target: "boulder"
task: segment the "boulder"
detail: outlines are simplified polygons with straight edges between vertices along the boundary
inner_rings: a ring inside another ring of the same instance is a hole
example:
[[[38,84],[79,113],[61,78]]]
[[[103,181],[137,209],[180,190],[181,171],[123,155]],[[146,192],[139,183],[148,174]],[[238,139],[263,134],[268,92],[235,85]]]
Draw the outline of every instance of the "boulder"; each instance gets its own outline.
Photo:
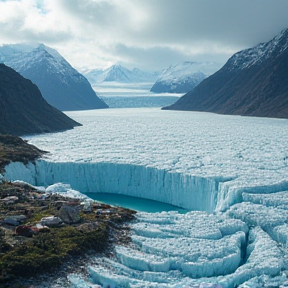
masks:
[[[91,213],[92,211],[91,201],[84,201],[80,203],[81,207],[82,207],[82,211],[85,213]]]
[[[39,229],[37,227],[28,225],[23,225],[16,227],[15,232],[16,235],[21,236],[27,237],[31,237],[36,234],[39,233]]]
[[[12,216],[8,216],[1,222],[4,224],[15,226],[17,226],[24,222],[27,219],[25,215],[14,215]]]
[[[41,225],[51,227],[56,227],[60,225],[61,223],[62,225],[62,220],[58,217],[52,216],[48,216],[50,217],[43,217],[40,222]]]
[[[78,230],[82,232],[83,233],[85,233],[93,231],[99,228],[100,226],[98,222],[92,222],[88,223],[84,223],[78,226],[77,229]]]
[[[42,224],[38,223],[37,222],[36,227],[40,233],[50,232],[50,228],[47,226],[43,226]]]
[[[12,204],[19,200],[20,199],[16,196],[10,196],[6,197],[0,200],[3,201],[4,204]]]
[[[78,209],[72,206],[63,205],[58,212],[57,215],[64,223],[69,224],[74,224],[79,223],[81,219]]]

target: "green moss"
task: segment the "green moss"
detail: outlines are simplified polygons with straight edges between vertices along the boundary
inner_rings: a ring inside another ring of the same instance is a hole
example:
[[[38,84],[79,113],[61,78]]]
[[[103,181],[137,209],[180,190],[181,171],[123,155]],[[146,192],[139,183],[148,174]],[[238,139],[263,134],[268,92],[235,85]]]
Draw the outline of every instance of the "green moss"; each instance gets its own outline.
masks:
[[[37,211],[35,211],[33,216],[28,219],[29,223],[35,223],[39,222],[42,218],[50,216],[55,215],[56,210],[55,207],[49,207],[49,208],[43,211],[42,211],[39,209],[42,209],[40,208],[37,209],[39,210],[41,211]]]
[[[39,273],[48,271],[61,265],[67,256],[71,255],[75,255],[92,250],[100,252],[106,247],[108,232],[105,224],[101,223],[97,229],[84,233],[78,230],[76,227],[70,226],[52,229],[49,233],[41,233],[37,235],[30,241],[12,250],[1,256],[0,261],[0,283],[9,279],[20,276],[25,277],[35,275],[35,272]]]

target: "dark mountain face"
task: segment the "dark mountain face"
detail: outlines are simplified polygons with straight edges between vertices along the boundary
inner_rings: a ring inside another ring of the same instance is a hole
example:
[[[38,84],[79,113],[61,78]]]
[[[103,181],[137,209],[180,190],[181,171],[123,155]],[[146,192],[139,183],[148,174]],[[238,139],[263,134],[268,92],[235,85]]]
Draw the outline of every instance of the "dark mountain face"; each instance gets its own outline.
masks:
[[[250,49],[244,50],[233,55],[223,67],[219,71],[207,78],[191,91],[186,94],[171,106],[162,108],[162,109],[181,110],[188,110],[212,112],[224,114],[256,116],[284,118],[288,118],[288,28],[269,42],[262,44]]]
[[[57,51],[42,44],[38,47],[28,52],[22,52],[22,47],[16,45],[15,52],[11,47],[11,51],[2,47],[2,51],[5,49],[6,54],[0,50],[0,55],[6,65],[14,69],[26,78],[30,80],[37,85],[46,101],[51,105],[62,111],[108,108],[108,105],[97,96],[87,79],[71,66]]]
[[[4,65],[5,64],[0,64],[0,133],[3,134],[20,135],[47,132],[53,132],[65,130],[81,125],[67,116],[63,113],[50,105],[45,101],[36,85],[29,80],[23,77],[11,68]]]

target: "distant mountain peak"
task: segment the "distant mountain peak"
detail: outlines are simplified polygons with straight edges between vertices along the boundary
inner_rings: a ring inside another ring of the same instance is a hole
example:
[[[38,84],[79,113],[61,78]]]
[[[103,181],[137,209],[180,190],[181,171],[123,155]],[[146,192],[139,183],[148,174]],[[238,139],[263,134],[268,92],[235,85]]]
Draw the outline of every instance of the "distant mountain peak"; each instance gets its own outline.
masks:
[[[156,81],[158,74],[157,72],[149,72],[141,70],[135,67],[132,71],[119,64],[115,64],[110,67],[104,70],[95,69],[88,71],[84,72],[85,77],[93,84],[97,83],[110,82],[131,83],[152,82]]]
[[[165,92],[174,93],[183,93],[187,92],[191,90],[195,87],[208,76],[212,74],[218,70],[222,66],[218,63],[212,62],[204,62],[184,61],[186,62],[179,63],[175,65],[170,66],[161,73],[156,82],[151,89],[152,92],[161,93]]]
[[[39,51],[44,50],[45,50],[46,46],[44,44],[40,44],[37,48]]]

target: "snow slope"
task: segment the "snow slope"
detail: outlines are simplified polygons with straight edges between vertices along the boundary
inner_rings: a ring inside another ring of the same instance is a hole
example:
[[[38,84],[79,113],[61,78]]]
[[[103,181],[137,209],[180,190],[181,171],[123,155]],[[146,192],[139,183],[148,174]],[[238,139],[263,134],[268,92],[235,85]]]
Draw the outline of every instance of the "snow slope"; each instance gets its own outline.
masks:
[[[190,91],[207,77],[214,73],[222,67],[219,63],[211,62],[201,62],[203,63],[185,61],[187,62],[179,63],[171,66],[162,72],[162,73],[158,78],[155,84],[152,87],[150,91],[160,93],[166,92],[175,93],[184,93]]]
[[[280,54],[288,48],[288,29],[284,29],[270,41],[256,45],[255,47],[243,50],[233,55],[229,60],[229,65],[230,71],[237,70],[242,70],[250,67],[256,64],[259,65],[263,62],[269,58],[274,55]]]

